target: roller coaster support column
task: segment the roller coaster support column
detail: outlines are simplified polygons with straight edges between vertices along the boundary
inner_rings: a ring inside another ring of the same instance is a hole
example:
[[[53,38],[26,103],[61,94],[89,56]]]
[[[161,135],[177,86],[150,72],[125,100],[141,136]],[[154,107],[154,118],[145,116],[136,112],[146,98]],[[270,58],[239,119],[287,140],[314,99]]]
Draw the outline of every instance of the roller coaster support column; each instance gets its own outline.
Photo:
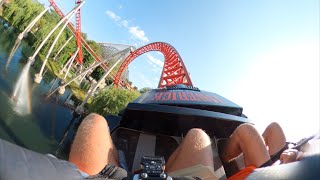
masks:
[[[72,60],[73,55],[78,53],[75,53],[79,51],[78,50],[77,48],[76,52],[73,53],[73,54],[67,62],[60,71],[59,74],[62,75],[64,70],[66,69]]]
[[[57,80],[59,79],[57,78],[56,77],[52,84],[47,94],[49,94],[55,85]]]
[[[66,99],[64,103],[65,104],[69,103],[68,102],[71,98],[73,94],[74,93],[70,93],[68,97]]]
[[[0,7],[4,4],[6,0],[0,0]]]
[[[80,78],[79,82],[81,83],[87,74],[86,72],[82,77],[78,77]]]
[[[79,78],[81,76],[86,75],[90,71],[94,69],[102,64],[108,62],[106,61],[110,61],[110,59],[105,59],[107,60],[99,61],[101,62],[95,64],[94,62],[90,67],[86,68],[83,72],[78,75],[62,85],[61,85],[50,93],[47,97],[47,98],[49,97],[58,90],[59,93],[62,94],[64,93],[65,87],[75,80]],[[121,54],[125,54],[125,55],[132,51],[130,48],[127,48],[112,55],[110,58],[114,58],[121,55]]]
[[[26,28],[23,32],[18,35],[18,39],[22,40],[33,27],[40,18],[50,9],[51,5],[49,6],[45,9],[31,22]]]
[[[47,41],[57,28],[68,18],[69,18],[69,17],[72,13],[80,8],[80,5],[77,6],[72,10],[63,18],[59,21],[57,25],[53,28],[42,42],[36,50],[33,55],[29,57],[28,61],[29,61],[33,62],[36,56]]]
[[[82,72],[81,70],[79,78],[79,82],[81,85],[81,83],[86,76],[89,72],[89,71],[84,74]],[[96,61],[92,61],[94,62],[90,65],[88,66],[90,67],[96,63]],[[81,78],[81,74],[83,74],[83,75]],[[84,72],[86,69],[85,67]],[[92,69],[92,71],[93,71],[93,70]]]
[[[73,16],[75,15],[76,11],[73,11],[73,12],[69,17],[61,29],[57,36],[54,40],[50,48],[51,49],[49,49],[44,61],[39,73],[37,74],[35,74],[35,79],[33,80],[37,83],[40,83],[42,79],[42,74],[45,67],[46,63],[48,60],[54,47],[62,33],[70,21]],[[84,3],[84,1],[80,3],[78,8],[82,8],[81,7]]]
[[[119,60],[117,60],[115,64],[103,75],[94,87],[87,95],[83,102],[82,101],[81,105],[77,106],[75,110],[76,113],[81,114],[84,112],[84,106],[87,102],[88,100],[96,90],[97,88],[105,79],[116,66],[121,60],[120,58]]]
[[[70,41],[73,37],[72,35],[59,50],[53,59],[55,62],[58,56],[64,48]]]
[[[64,80],[65,80],[70,70],[71,66],[73,63],[75,59],[75,58],[77,55],[79,51],[79,48],[78,48],[75,54],[71,57],[71,61],[68,66],[67,71],[63,79]]]

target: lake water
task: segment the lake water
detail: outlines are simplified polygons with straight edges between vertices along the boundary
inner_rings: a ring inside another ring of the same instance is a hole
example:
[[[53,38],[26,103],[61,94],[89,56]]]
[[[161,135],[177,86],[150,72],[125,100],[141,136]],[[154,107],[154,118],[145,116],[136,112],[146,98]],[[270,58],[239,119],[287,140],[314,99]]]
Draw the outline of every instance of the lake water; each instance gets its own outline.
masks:
[[[45,96],[49,91],[50,87],[54,83],[54,87],[58,87],[58,81],[55,82],[55,77],[48,72],[44,76],[43,81],[39,84],[34,83],[33,80],[34,74],[40,70],[34,67],[41,62],[36,60],[35,64],[31,66],[29,74],[30,104],[30,113],[21,114],[17,110],[13,101],[10,97],[12,94],[17,80],[21,72],[27,61],[28,56],[35,51],[23,40],[13,56],[11,61],[7,63],[10,52],[14,44],[18,34],[14,33],[12,29],[0,23],[0,138],[41,153],[53,153],[56,151],[59,142],[63,136],[65,130],[72,118],[72,111],[62,106],[70,93],[69,91],[66,91],[63,96],[54,96],[49,100],[45,100]]]

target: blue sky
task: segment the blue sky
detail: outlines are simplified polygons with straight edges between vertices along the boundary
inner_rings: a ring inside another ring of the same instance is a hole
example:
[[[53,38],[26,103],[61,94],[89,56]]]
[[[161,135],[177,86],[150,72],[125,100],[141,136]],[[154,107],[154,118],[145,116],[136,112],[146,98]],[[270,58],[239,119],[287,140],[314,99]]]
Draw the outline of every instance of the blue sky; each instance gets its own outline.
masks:
[[[131,44],[140,47],[151,42],[161,41],[169,43],[177,49],[190,73],[194,85],[203,90],[217,93],[233,101],[243,107],[246,115],[250,117],[260,130],[272,121],[276,121],[285,127],[285,131],[292,140],[319,130],[319,0],[264,0],[260,1],[248,0],[238,1],[234,0],[226,1],[215,1],[209,0],[199,1],[191,0],[187,1],[177,0],[148,1],[114,0],[95,1],[91,0],[86,2],[82,9],[82,31],[88,34],[88,38],[100,42],[107,42]],[[162,68],[163,56],[159,53],[148,53],[137,58],[129,67],[130,80],[139,88],[157,86]],[[65,13],[73,7],[75,1],[67,1],[57,0],[57,4]]]

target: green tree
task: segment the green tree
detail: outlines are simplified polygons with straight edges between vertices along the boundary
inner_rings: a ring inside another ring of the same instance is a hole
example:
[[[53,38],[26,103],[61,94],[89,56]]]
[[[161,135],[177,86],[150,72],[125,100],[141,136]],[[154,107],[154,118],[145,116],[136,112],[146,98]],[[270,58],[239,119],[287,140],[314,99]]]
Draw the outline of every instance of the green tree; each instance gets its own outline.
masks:
[[[111,85],[113,82],[113,80],[110,75],[106,77],[105,81],[106,85]]]
[[[93,77],[96,81],[100,81],[98,80],[104,75],[105,71],[104,69],[99,66],[100,67],[98,67],[91,73],[92,79]]]
[[[148,87],[145,87],[139,90],[139,91],[141,94],[146,92],[152,89]]]
[[[89,111],[98,113],[102,115],[113,114],[118,114],[121,110],[125,108],[128,103],[134,100],[139,97],[139,93],[124,89],[116,89],[118,88],[110,87],[112,88],[107,88],[101,91],[93,97],[92,103],[90,104]]]

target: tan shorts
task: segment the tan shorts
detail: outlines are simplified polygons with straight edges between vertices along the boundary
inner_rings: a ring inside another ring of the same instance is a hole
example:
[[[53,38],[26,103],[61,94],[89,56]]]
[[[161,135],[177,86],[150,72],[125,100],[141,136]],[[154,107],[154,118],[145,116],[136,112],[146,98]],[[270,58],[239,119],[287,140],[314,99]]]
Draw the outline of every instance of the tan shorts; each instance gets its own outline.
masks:
[[[204,166],[200,164],[199,164],[197,165],[196,165],[179,170],[177,170],[168,174],[168,175],[172,177],[187,176],[198,177],[204,180],[215,180],[219,178],[214,174],[214,170],[212,167],[208,166]]]

